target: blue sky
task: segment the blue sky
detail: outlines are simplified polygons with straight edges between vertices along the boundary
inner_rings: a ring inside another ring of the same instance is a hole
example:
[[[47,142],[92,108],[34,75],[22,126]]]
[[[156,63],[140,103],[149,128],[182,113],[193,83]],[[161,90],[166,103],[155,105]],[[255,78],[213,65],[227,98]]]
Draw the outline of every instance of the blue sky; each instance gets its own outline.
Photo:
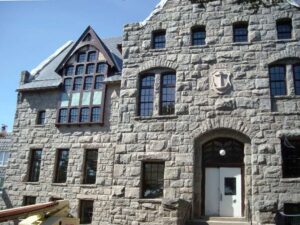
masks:
[[[151,12],[159,0],[55,0],[33,1],[13,1],[11,2],[0,0],[0,65],[1,69],[0,76],[0,124],[7,124],[9,130],[12,130],[16,106],[16,90],[18,86],[20,74],[22,70],[31,70],[49,55],[68,40],[76,40],[89,24],[90,24],[101,38],[121,36],[124,24],[143,21]]]

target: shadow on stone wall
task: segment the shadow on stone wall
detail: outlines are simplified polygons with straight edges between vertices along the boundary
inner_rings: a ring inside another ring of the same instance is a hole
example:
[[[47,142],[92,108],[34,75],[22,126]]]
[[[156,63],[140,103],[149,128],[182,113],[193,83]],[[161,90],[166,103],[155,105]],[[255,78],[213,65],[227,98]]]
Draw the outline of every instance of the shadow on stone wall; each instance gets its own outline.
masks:
[[[8,194],[4,188],[2,191],[2,200],[3,200],[6,207],[6,209],[13,208],[12,202],[11,202],[9,197]],[[10,224],[18,225],[19,223],[19,221],[17,220],[12,220],[14,221],[9,221],[4,223],[4,224],[8,224],[12,225]]]

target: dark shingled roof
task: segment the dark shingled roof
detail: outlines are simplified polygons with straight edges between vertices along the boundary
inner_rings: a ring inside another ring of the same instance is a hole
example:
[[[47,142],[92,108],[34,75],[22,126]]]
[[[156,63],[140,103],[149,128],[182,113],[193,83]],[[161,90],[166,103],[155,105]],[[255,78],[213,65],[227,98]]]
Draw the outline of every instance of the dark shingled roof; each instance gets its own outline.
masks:
[[[31,79],[29,82],[22,85],[21,84],[17,91],[29,91],[47,89],[57,88],[61,84],[62,80],[61,76],[55,72],[60,64],[72,48],[75,42],[68,42],[62,51],[47,62],[41,68],[37,69],[36,74],[32,74]],[[115,37],[111,38],[107,38],[102,40],[111,53],[114,61],[118,68],[116,69],[120,72],[122,69],[122,56],[117,47],[118,45],[122,43],[122,37]]]

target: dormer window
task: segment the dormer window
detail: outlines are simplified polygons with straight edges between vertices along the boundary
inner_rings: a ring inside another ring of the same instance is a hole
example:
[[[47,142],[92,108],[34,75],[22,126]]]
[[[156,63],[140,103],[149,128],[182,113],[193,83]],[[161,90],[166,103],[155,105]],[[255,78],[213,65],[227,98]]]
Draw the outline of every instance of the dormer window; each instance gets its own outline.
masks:
[[[164,30],[160,31],[157,31],[153,32],[152,44],[152,48],[155,49],[160,49],[165,48],[166,42],[166,37],[165,39],[166,33],[166,31]]]

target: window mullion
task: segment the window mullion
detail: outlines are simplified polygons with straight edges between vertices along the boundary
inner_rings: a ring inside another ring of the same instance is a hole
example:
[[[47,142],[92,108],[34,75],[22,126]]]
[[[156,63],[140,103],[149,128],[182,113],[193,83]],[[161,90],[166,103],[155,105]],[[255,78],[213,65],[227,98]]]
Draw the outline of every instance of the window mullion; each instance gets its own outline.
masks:
[[[154,79],[154,83],[153,98],[153,116],[157,116],[159,115],[160,107],[160,98],[162,93],[160,93],[161,77],[161,73],[155,73]]]

